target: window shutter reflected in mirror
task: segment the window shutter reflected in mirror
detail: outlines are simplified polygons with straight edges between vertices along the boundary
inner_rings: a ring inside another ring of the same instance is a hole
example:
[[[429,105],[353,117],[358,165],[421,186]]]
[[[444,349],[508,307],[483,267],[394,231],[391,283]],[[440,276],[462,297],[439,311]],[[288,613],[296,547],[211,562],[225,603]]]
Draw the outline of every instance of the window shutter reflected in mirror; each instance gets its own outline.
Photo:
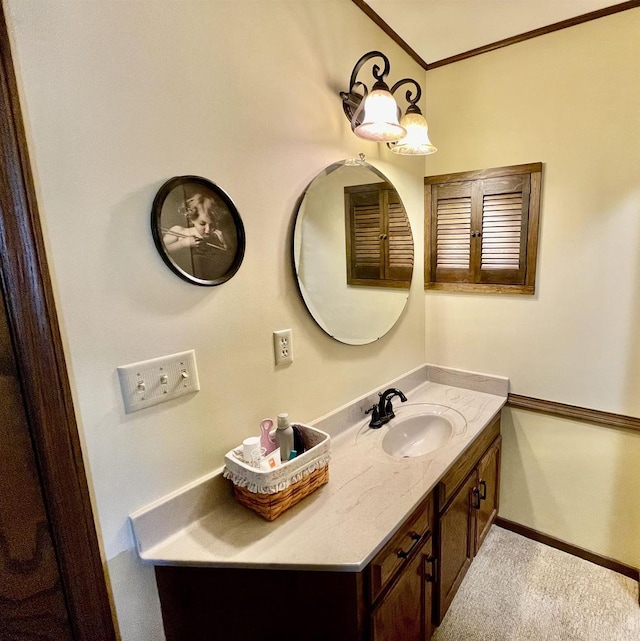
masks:
[[[363,279],[372,280],[378,279],[383,268],[383,257],[381,235],[382,213],[378,189],[361,191],[359,187],[350,188],[346,187],[345,192],[348,224],[347,247],[348,283]]]
[[[379,183],[345,187],[346,260],[347,266],[347,284],[354,286],[407,287],[411,280],[413,265],[413,240],[409,222],[405,210],[395,189],[387,183]]]
[[[413,240],[409,221],[396,190],[387,191],[388,197],[388,278],[405,283],[410,283],[413,269]]]

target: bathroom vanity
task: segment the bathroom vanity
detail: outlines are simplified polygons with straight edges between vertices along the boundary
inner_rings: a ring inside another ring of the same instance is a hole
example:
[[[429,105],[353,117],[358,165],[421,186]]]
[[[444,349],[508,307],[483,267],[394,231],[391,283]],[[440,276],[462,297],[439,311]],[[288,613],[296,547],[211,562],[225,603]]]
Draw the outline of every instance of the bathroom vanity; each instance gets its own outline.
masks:
[[[233,501],[231,490],[217,472],[131,516],[141,560],[154,564],[167,641],[195,641],[222,638],[294,641],[427,641],[440,623],[499,509],[500,411],[506,399],[508,381],[426,366],[393,384],[408,391],[407,411],[427,406],[452,408],[464,418],[447,442],[433,453],[407,458],[391,457],[380,445],[394,422],[378,430],[368,429],[362,413],[376,396],[370,395],[314,424],[332,435],[332,458],[329,483],[270,524]],[[398,404],[396,413],[399,417],[406,404]]]

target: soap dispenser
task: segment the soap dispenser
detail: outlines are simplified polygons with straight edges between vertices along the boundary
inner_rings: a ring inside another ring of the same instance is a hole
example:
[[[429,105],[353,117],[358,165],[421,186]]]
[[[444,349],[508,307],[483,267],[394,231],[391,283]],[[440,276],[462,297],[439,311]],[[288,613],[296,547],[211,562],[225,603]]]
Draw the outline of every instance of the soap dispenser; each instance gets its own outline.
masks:
[[[294,447],[294,434],[293,429],[288,420],[288,413],[283,413],[278,415],[277,422],[277,428],[275,434],[275,440],[280,449],[281,460],[283,463],[289,460],[290,454]]]

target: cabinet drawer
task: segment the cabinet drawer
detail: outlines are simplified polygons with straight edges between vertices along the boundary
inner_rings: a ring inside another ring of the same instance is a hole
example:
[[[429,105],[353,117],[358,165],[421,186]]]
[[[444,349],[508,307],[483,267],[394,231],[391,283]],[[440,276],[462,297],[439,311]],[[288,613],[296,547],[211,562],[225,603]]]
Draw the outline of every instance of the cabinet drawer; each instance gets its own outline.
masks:
[[[370,596],[372,604],[388,583],[404,565],[411,553],[419,547],[422,542],[431,535],[433,529],[434,507],[433,493],[427,498],[403,524],[395,535],[375,557],[370,564]]]

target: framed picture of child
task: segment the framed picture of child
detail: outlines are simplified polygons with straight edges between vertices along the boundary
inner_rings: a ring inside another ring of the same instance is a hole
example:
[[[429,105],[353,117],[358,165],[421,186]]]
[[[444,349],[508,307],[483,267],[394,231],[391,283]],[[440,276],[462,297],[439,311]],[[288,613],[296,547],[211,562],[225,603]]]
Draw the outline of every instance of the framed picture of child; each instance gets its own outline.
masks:
[[[196,176],[179,176],[166,181],[159,190],[154,200],[151,215],[151,227],[155,244],[163,260],[174,273],[190,283],[202,286],[216,286],[228,280],[238,271],[244,257],[245,243],[244,227],[238,211],[228,195],[219,187],[207,179]]]

